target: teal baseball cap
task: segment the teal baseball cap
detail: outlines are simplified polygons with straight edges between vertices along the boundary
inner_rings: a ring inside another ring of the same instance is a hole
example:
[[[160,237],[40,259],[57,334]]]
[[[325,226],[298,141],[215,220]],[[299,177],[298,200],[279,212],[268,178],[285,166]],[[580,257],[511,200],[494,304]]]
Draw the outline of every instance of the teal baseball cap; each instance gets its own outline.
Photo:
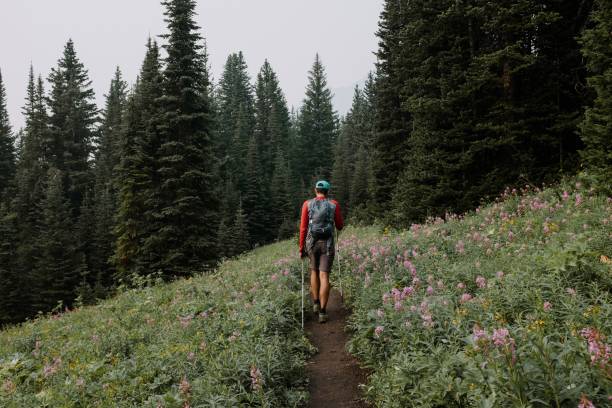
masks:
[[[315,188],[317,189],[326,190],[330,190],[331,186],[329,182],[325,180],[320,180],[316,182]]]

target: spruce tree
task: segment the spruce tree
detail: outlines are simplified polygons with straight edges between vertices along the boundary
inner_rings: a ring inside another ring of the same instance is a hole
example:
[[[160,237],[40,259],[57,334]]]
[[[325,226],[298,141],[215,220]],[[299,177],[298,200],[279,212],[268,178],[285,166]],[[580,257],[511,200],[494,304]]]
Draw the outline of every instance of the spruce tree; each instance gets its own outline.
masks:
[[[71,203],[65,196],[64,177],[58,169],[50,168],[46,177],[45,197],[42,203],[42,210],[43,214],[40,233],[38,238],[40,254],[38,261],[35,283],[35,290],[39,296],[33,304],[35,310],[47,311],[56,306],[57,302],[61,301],[63,305],[70,307],[76,296],[76,288],[84,271],[84,259],[82,255],[77,249],[74,234],[74,224],[71,220]]]
[[[289,112],[285,97],[280,87],[278,79],[267,59],[257,76],[255,88],[256,99],[255,102],[255,116],[256,120],[255,131],[260,152],[260,157],[263,164],[263,172],[266,177],[271,177],[274,170],[275,156],[278,152],[288,150],[289,126]]]
[[[270,226],[274,228],[270,231],[273,235],[271,238],[285,239],[290,237],[295,233],[293,200],[291,195],[292,193],[289,163],[285,158],[283,151],[279,149],[276,155],[273,175],[271,179],[271,190],[272,206],[273,210],[271,215]]]
[[[36,281],[42,277],[42,272],[38,270],[41,255],[39,238],[41,230],[42,206],[45,194],[45,182],[48,165],[48,153],[46,149],[49,139],[48,118],[44,98],[44,91],[43,82],[40,76],[36,82],[33,67],[31,67],[27,89],[26,103],[23,109],[26,124],[22,136],[16,178],[16,189],[13,206],[18,220],[16,258],[16,267],[21,279],[20,295],[23,303],[22,316],[29,316],[36,312],[30,305],[39,303],[40,292],[31,288],[38,287]]]
[[[247,70],[247,64],[241,51],[228,56],[218,88],[217,96],[218,104],[218,111],[216,139],[216,154],[221,160],[221,177],[230,178],[235,185],[244,188],[244,173],[245,157],[249,141],[254,131],[255,123],[253,90]]]
[[[23,275],[19,273],[17,259],[15,255],[17,251],[18,237],[17,214],[10,210],[9,205],[5,202],[0,202],[0,326],[3,324],[17,322],[22,320],[26,317],[29,310],[28,299],[24,285]]]
[[[595,9],[593,13],[593,26],[584,32],[581,41],[583,46],[582,51],[587,61],[587,66],[589,71],[588,84],[595,92],[594,104],[586,109],[585,117],[580,127],[582,139],[586,147],[580,152],[585,167],[592,173],[600,187],[609,194],[611,190],[610,183],[612,179],[612,149],[610,145],[612,138],[612,43],[609,36],[612,31],[612,4],[608,1],[595,1]]]
[[[88,263],[92,278],[88,283],[92,286],[96,284],[105,287],[111,286],[114,271],[113,264],[110,260],[114,250],[115,237],[113,232],[115,228],[115,216],[117,211],[118,191],[118,183],[119,179],[115,173],[118,169],[121,159],[122,131],[122,123],[127,97],[126,93],[127,85],[122,78],[121,72],[118,67],[111,82],[109,92],[106,96],[106,104],[104,109],[100,134],[99,147],[96,155],[94,197],[92,216],[94,221]]]
[[[168,42],[164,47],[167,53],[163,78],[164,95],[161,99],[160,134],[161,145],[158,151],[159,202],[154,209],[157,230],[145,241],[145,252],[159,255],[159,262],[154,270],[160,270],[167,276],[185,276],[214,263],[216,256],[216,242],[218,205],[217,198],[211,193],[214,188],[214,172],[215,167],[211,134],[211,110],[209,104],[209,80],[202,40],[195,22],[195,0],[170,0],[163,2],[169,33],[163,36]]]
[[[114,262],[117,268],[115,281],[130,282],[133,275],[145,275],[153,272],[152,267],[158,254],[148,252],[144,246],[146,238],[155,232],[153,228],[156,222],[154,218],[154,210],[157,205],[159,183],[156,171],[159,142],[156,121],[159,116],[159,100],[162,95],[162,76],[157,43],[148,39],[146,54],[137,83],[127,100],[120,145],[121,160],[117,174],[118,198],[118,208],[115,234],[117,238],[115,247]]]
[[[373,157],[372,165],[376,181],[375,187],[376,191],[375,211],[383,215],[389,207],[398,176],[403,168],[411,126],[410,114],[402,103],[402,95],[409,68],[414,68],[413,62],[407,63],[406,57],[411,55],[405,51],[413,38],[406,38],[405,27],[411,14],[410,8],[415,7],[416,2],[409,2],[405,0],[385,0],[377,34],[379,38],[379,48],[377,52],[376,75],[376,107],[375,124],[376,130],[371,152]],[[425,60],[421,60],[416,63],[420,64]]]
[[[333,148],[337,136],[338,120],[337,115],[333,108],[331,91],[328,87],[324,67],[317,53],[312,69],[309,73],[309,80],[303,105],[300,111],[299,124],[299,133],[300,143],[299,148],[300,160],[297,167],[306,185],[311,185],[314,178],[330,178],[333,164]]]
[[[6,94],[1,72],[0,73],[0,199],[9,186],[15,174],[15,142],[9,122],[8,112],[6,105]]]
[[[239,255],[251,249],[249,233],[247,222],[247,217],[242,208],[242,204],[240,203],[237,210],[231,230],[231,239],[230,250],[232,255]]]
[[[67,180],[66,186],[66,194],[70,201],[73,215],[77,216],[83,200],[92,183],[92,175],[90,157],[93,151],[94,126],[97,121],[97,109],[94,103],[94,95],[87,71],[76,55],[73,41],[69,40],[64,49],[63,55],[58,62],[57,67],[52,69],[48,79],[52,87],[48,102],[50,110],[50,135],[52,144],[50,150],[49,160],[51,165],[59,170]]]
[[[242,198],[242,203],[247,210],[245,210],[250,241],[252,245],[257,245],[265,243],[268,239],[269,235],[268,229],[269,225],[268,215],[270,214],[269,205],[269,195],[267,191],[267,186],[262,177],[261,163],[259,159],[258,146],[254,135],[252,136],[249,145],[247,154],[245,188]]]

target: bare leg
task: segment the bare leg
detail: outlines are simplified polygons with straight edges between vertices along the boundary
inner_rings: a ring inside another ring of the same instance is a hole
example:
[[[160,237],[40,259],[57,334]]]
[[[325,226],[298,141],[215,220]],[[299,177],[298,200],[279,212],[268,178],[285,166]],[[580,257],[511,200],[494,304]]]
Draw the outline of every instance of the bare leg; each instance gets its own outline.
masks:
[[[311,270],[310,279],[310,291],[311,297],[314,303],[314,300],[319,299],[319,293],[320,287],[319,276],[318,271],[314,270]]]
[[[325,309],[328,301],[330,289],[329,276],[329,272],[319,272],[320,283],[320,287],[319,292],[320,296],[321,308]]]

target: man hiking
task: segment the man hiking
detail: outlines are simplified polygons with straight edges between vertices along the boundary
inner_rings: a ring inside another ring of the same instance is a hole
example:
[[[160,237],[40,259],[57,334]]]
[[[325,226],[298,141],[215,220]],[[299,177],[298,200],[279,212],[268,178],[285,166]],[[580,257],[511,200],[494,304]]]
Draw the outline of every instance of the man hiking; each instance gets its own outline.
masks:
[[[315,188],[316,198],[305,201],[302,207],[301,217],[299,249],[301,258],[309,257],[310,281],[310,291],[313,304],[313,313],[319,313],[319,322],[324,323],[329,319],[326,310],[330,289],[329,278],[335,254],[334,245],[334,226],[338,231],[343,229],[344,223],[338,202],[327,198],[331,186],[329,182],[322,180],[316,183]]]

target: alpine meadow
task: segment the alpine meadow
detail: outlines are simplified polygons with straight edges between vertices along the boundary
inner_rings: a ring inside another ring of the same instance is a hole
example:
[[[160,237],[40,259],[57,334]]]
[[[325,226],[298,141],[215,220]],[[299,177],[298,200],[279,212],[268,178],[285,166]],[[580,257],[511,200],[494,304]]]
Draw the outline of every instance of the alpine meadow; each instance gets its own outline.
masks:
[[[210,39],[200,17],[206,0],[162,0],[164,32],[145,34],[135,81],[106,59],[114,71],[101,106],[75,30],[49,72],[39,73],[33,63],[23,74],[25,98],[20,104],[23,123],[11,116],[7,86],[16,80],[4,74],[14,58],[0,58],[0,407],[124,407],[179,408],[224,407],[604,408],[612,405],[612,0],[380,0],[373,65],[355,81],[351,109],[341,110],[329,55],[313,51],[300,104],[293,107],[282,82],[285,65],[269,58],[250,71],[246,49],[229,49],[220,75],[213,75]],[[258,1],[270,22],[288,20],[279,4]],[[222,21],[248,45],[249,31],[238,24]],[[335,24],[334,31],[346,30],[357,2]],[[215,9],[240,13],[235,2],[215,1]],[[72,3],[57,2],[58,13],[76,12]],[[283,51],[290,60],[306,52],[297,46]],[[18,39],[6,38],[7,49],[29,46]],[[355,38],[339,55],[364,46]],[[316,13],[331,12],[315,1]]]

